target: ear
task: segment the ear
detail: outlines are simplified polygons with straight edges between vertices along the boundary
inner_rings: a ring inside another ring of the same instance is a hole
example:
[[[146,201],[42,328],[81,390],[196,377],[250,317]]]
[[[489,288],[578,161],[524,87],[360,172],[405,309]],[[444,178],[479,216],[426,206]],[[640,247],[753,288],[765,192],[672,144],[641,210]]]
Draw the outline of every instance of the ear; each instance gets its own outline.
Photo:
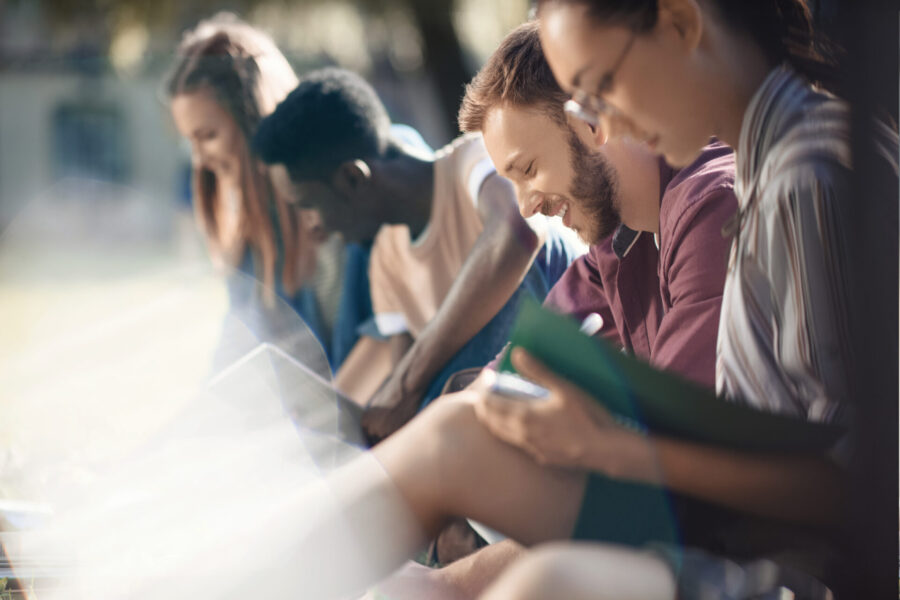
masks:
[[[576,117],[567,115],[567,119],[569,126],[576,134],[579,138],[588,148],[595,149],[603,146],[608,140],[607,128],[602,118],[599,126],[592,125]]]
[[[370,182],[372,177],[372,172],[368,163],[360,159],[350,161],[346,161],[339,166],[332,177],[332,181],[335,188],[343,194],[352,197],[354,196]]]
[[[696,0],[659,0],[659,14],[658,22],[656,26],[657,30],[664,27],[671,27],[687,49],[694,49],[699,45],[703,32],[703,13]]]

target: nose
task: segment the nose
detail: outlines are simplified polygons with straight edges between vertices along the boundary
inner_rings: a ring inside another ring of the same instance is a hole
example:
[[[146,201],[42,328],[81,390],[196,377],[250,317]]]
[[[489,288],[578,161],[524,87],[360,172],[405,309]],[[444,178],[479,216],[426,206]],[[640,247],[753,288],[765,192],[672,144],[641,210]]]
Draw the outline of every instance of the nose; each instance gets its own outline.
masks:
[[[200,142],[193,141],[191,144],[191,160],[194,168],[202,168],[208,165],[208,160],[207,153]]]
[[[521,185],[516,185],[516,195],[520,212],[523,218],[528,218],[539,212],[542,206],[542,201],[540,195],[534,192],[528,187]]]

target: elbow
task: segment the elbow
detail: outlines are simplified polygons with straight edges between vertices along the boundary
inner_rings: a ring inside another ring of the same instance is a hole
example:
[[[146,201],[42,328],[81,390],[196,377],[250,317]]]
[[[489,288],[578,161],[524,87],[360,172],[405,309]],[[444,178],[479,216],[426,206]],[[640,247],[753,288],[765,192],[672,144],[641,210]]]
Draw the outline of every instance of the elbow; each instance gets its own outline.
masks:
[[[500,242],[500,246],[510,255],[518,256],[522,254],[531,258],[540,247],[541,239],[531,226],[517,213],[501,220],[495,227],[495,237]]]

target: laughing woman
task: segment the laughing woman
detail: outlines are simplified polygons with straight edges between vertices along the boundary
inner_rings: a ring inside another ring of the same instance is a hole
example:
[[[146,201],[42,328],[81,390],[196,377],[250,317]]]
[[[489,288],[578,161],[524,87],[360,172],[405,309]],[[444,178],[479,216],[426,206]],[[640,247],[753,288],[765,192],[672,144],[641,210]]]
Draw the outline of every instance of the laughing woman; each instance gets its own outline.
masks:
[[[278,297],[303,318],[325,350],[332,370],[339,367],[357,340],[357,327],[372,315],[367,282],[367,251],[357,245],[345,245],[337,238],[323,239],[314,214],[291,207],[291,192],[286,175],[264,165],[251,151],[249,142],[258,125],[297,84],[297,76],[270,38],[233,15],[223,13],[203,22],[185,34],[167,85],[171,111],[178,131],[191,143],[194,212],[214,263],[227,269],[236,269],[263,283],[261,302],[239,274],[229,276],[229,292],[232,308],[257,337],[290,346],[299,340],[284,339],[284,311],[276,308]],[[231,358],[227,348],[220,348],[219,363]]]

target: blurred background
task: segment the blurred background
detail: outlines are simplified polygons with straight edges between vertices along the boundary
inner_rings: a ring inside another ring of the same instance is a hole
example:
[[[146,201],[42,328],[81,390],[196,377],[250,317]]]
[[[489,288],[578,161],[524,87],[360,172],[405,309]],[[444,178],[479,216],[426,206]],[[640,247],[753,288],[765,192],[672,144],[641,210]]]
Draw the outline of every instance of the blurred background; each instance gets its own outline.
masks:
[[[0,229],[9,224],[15,214],[38,194],[65,194],[73,179],[124,186],[130,190],[118,203],[140,202],[135,193],[152,203],[131,215],[142,223],[141,235],[164,238],[174,235],[178,226],[167,217],[153,213],[153,208],[189,205],[189,147],[177,137],[161,93],[161,81],[170,65],[183,31],[221,10],[231,11],[270,33],[299,74],[322,65],[341,65],[369,78],[386,103],[394,121],[416,127],[430,145],[438,148],[456,135],[455,116],[464,85],[505,33],[527,17],[528,0],[370,0],[359,2],[312,0],[294,2],[262,0],[180,2],[135,0],[0,0]]]

